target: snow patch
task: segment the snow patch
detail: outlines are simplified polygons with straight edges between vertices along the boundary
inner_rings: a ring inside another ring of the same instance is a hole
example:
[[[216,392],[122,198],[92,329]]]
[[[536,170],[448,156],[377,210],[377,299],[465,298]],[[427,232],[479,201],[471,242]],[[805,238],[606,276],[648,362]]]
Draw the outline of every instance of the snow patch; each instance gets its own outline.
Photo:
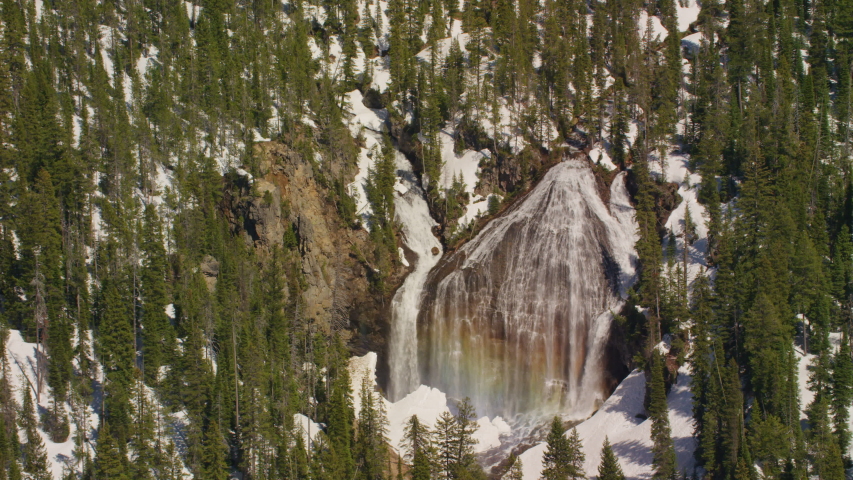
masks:
[[[295,429],[302,437],[305,447],[309,452],[312,447],[313,443],[317,440],[317,436],[322,430],[321,426],[304,415],[298,413],[293,416]]]
[[[662,24],[661,19],[657,16],[649,16],[645,10],[642,10],[639,15],[638,24],[640,38],[645,39],[649,28],[649,22],[651,19],[651,36],[650,40],[653,42],[658,42],[663,40],[668,36],[669,32]]]
[[[683,32],[688,30],[690,25],[697,20],[701,9],[701,7],[698,0],[678,0],[676,3],[676,11],[679,31]]]
[[[15,400],[19,406],[23,405],[25,389],[29,389],[34,403],[37,403],[37,410],[44,411],[49,411],[52,393],[44,379],[40,401],[36,398],[37,368],[37,361],[36,344],[25,341],[18,330],[8,330],[9,334],[6,346],[6,360],[10,366],[8,378],[13,390]],[[75,438],[77,433],[78,425],[73,416],[74,410],[70,404],[65,401],[64,408],[69,417],[69,435],[66,441],[61,443],[53,442],[49,436],[39,428],[38,431],[41,436],[45,446],[52,475],[55,480],[62,479],[65,468],[78,473],[77,466],[74,460]],[[100,417],[89,404],[78,408],[82,408],[82,419],[87,430],[85,434],[90,438],[95,437],[95,429],[100,425]],[[90,448],[89,453],[94,456],[94,450]]]
[[[447,405],[447,398],[445,394],[437,389],[423,385],[397,402],[389,404],[387,412],[389,423],[388,437],[390,445],[399,451],[404,435],[405,426],[412,415],[416,415],[421,423],[433,428],[442,413],[450,411]]]
[[[609,171],[617,170],[617,166],[613,162],[610,156],[602,143],[597,143],[591,150],[589,154],[591,160],[594,163],[602,166]]]
[[[606,402],[593,416],[576,426],[586,458],[584,469],[588,476],[596,475],[600,459],[600,453],[605,437],[609,438],[627,479],[647,479],[652,477],[652,459],[651,420],[647,419],[643,403],[645,392],[645,377],[643,371],[635,370],[624,379]],[[689,388],[690,376],[686,367],[681,368],[676,382],[668,396],[669,417],[678,463],[678,471],[692,472],[694,465],[693,452],[697,444],[693,437],[692,398]],[[541,442],[519,456],[523,463],[523,479],[528,480],[539,480],[542,470],[542,458],[548,444]]]

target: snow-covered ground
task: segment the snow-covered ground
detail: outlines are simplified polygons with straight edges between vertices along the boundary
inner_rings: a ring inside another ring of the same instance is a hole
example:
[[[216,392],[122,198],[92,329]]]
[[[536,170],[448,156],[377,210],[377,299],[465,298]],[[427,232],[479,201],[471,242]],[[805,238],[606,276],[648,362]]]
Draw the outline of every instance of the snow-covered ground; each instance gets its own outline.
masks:
[[[479,181],[480,163],[483,159],[488,159],[491,154],[487,149],[480,151],[466,149],[460,155],[454,152],[453,132],[440,131],[440,138],[442,161],[442,171],[439,183],[443,189],[451,189],[454,179],[464,183],[469,200],[465,206],[466,212],[458,221],[459,226],[464,227],[483,214],[488,211],[488,200],[495,194],[490,194],[484,197],[475,193],[475,187]]]
[[[662,162],[654,155],[650,157],[649,167],[652,173],[667,182],[673,182],[678,184],[678,194],[681,198],[679,205],[671,212],[665,226],[676,238],[677,259],[682,260],[685,246],[684,239],[684,232],[688,215],[693,226],[692,241],[687,247],[688,288],[700,275],[707,274],[708,270],[706,259],[708,247],[708,232],[707,223],[710,219],[704,206],[698,202],[698,195],[702,177],[695,173],[691,173],[688,167],[689,159],[687,155],[670,151]]]
[[[46,450],[52,475],[55,480],[66,478],[68,473],[82,474],[83,465],[81,457],[75,455],[75,442],[79,428],[85,429],[86,440],[84,447],[90,458],[94,459],[97,441],[97,432],[100,425],[100,414],[99,409],[102,393],[99,386],[94,393],[94,403],[84,405],[67,402],[63,404],[69,423],[69,435],[65,442],[53,442],[45,432],[39,429]],[[33,401],[37,403],[37,415],[48,413],[53,393],[44,381],[40,399],[37,399],[37,362],[37,344],[24,341],[18,330],[9,330],[9,335],[6,345],[6,361],[9,367],[9,380],[14,392],[14,397],[18,407],[22,406],[26,389],[30,390]],[[173,443],[181,450],[185,450],[185,431],[187,423],[185,412],[170,413],[162,411],[162,420],[157,426],[168,441]],[[143,387],[146,400],[161,409],[154,392],[148,387]],[[97,385],[103,385],[101,365],[95,362]],[[190,478],[190,471],[182,464],[183,478]],[[22,428],[18,433],[21,441],[26,440],[25,432]],[[89,358],[93,358],[91,347],[91,334],[89,334]],[[72,366],[77,369],[76,358]]]
[[[639,34],[640,38],[645,39],[650,34],[650,39],[653,43],[661,41],[667,37],[669,33],[665,27],[662,24],[660,17],[655,15],[650,17],[646,11],[642,10],[640,13],[638,23]]]
[[[609,171],[617,170],[617,166],[613,162],[610,156],[605,147],[602,143],[597,143],[590,151],[589,156],[593,163],[601,165]]]
[[[462,32],[462,21],[454,18],[450,30],[450,36],[436,41],[438,49],[437,55],[440,60],[446,58],[450,51],[453,41],[456,41],[461,50],[465,52],[467,44],[470,39],[470,34]],[[422,61],[430,61],[432,56],[431,47],[428,47],[416,54],[416,57]]]
[[[29,389],[34,402],[36,402],[37,380],[36,344],[25,342],[18,330],[9,330],[9,335],[6,345],[6,360],[10,368],[9,377],[18,407],[22,406],[25,393],[25,389]],[[75,438],[78,426],[75,422],[70,421],[70,433],[67,440],[61,443],[53,442],[48,435],[41,430],[39,432],[45,445],[51,471],[54,479],[58,480],[63,478],[63,474],[66,469],[77,471],[83,466],[77,464],[74,454],[75,444]],[[87,428],[86,435],[92,439],[99,424],[99,416],[89,404],[82,408],[82,412]],[[50,406],[51,392],[44,380],[40,399],[37,403],[37,414],[47,412]],[[70,404],[65,403],[65,410],[69,415],[75,413]],[[94,456],[94,443],[89,443],[88,448],[89,454]],[[23,442],[26,438],[24,430],[19,430],[19,437]]]
[[[645,417],[643,402],[645,391],[645,377],[641,371],[634,371],[628,376],[595,414],[576,427],[581,438],[586,457],[585,470],[590,477],[596,473],[600,459],[600,450],[605,437],[609,438],[628,479],[652,478],[650,423]],[[423,386],[393,404],[375,393],[384,403],[389,423],[388,436],[390,445],[399,451],[406,422],[415,414],[423,424],[433,426],[441,414],[449,411],[447,395],[437,389]],[[690,375],[684,366],[668,397],[670,421],[680,469],[692,474],[695,442],[692,436],[692,396],[689,391]],[[493,418],[483,417],[477,420],[479,427],[474,436],[478,441],[476,452],[485,452],[500,445],[512,432],[511,426],[500,417]],[[376,388],[376,354],[371,352],[364,356],[351,358],[350,367],[356,412],[361,407],[360,394],[362,381],[365,377],[372,388]],[[538,480],[542,467],[542,456],[547,446],[543,441],[521,454],[525,480]],[[312,428],[320,428],[313,423]]]
[[[375,391],[376,398],[384,403],[388,420],[388,436],[389,444],[400,452],[406,424],[413,415],[417,415],[420,422],[432,428],[442,413],[451,412],[447,397],[444,393],[437,389],[422,385],[398,401],[392,403]],[[349,364],[353,393],[353,404],[357,415],[361,405],[361,386],[365,379],[373,390],[377,389],[375,372],[377,357],[375,353],[370,352],[361,357],[352,357]],[[477,420],[479,427],[473,437],[479,441],[474,450],[479,453],[500,445],[501,437],[510,433],[510,426],[500,417],[482,417]]]
[[[807,409],[814,400],[815,394],[809,388],[809,381],[815,360],[816,356],[812,354],[804,354],[801,346],[795,346],[795,351],[798,367],[798,378],[800,405],[801,410],[800,415],[801,422],[807,420]],[[835,353],[840,347],[842,336],[841,332],[831,332],[829,336],[831,350]],[[853,432],[853,415],[848,420],[848,428]],[[853,445],[850,445],[846,456],[853,457]]]
[[[652,459],[651,420],[645,419],[643,400],[645,392],[645,377],[642,371],[635,371],[626,377],[604,404],[593,416],[576,426],[586,458],[584,469],[588,477],[596,476],[600,460],[600,453],[605,437],[609,438],[627,479],[646,479],[652,476]],[[678,461],[679,470],[691,475],[694,466],[693,453],[696,443],[693,438],[692,395],[689,390],[690,376],[687,369],[683,366],[668,397],[669,418]],[[520,455],[523,466],[525,480],[539,480],[542,469],[542,458],[548,444],[542,442]]]
[[[698,18],[701,8],[700,0],[680,0],[676,2],[676,7],[678,23],[678,28],[681,33],[687,31],[691,23],[695,22]]]
[[[356,202],[357,215],[362,219],[362,224],[369,228],[367,221],[371,212],[367,197],[366,189],[369,170],[375,165],[378,155],[382,155],[382,135],[386,128],[385,124],[388,114],[386,110],[370,109],[364,105],[362,93],[356,89],[346,94],[346,104],[350,115],[345,120],[352,134],[356,138],[360,135],[364,138],[365,146],[360,149],[358,160],[358,171],[352,183],[348,185],[349,192]]]
[[[321,426],[313,421],[308,417],[302,414],[296,413],[298,414],[294,414],[294,425],[297,432],[301,434],[304,446],[310,451],[314,442],[316,441],[318,435],[322,430]]]

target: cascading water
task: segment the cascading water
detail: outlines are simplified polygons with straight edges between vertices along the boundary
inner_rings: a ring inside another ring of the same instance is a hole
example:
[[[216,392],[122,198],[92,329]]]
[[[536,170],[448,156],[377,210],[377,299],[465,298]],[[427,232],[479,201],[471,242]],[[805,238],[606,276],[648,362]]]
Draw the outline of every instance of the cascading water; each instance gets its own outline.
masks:
[[[416,389],[420,384],[417,353],[418,349],[417,328],[417,318],[423,296],[425,282],[430,271],[440,259],[441,244],[431,231],[436,222],[431,218],[423,192],[418,185],[410,164],[404,155],[397,153],[398,174],[403,187],[405,192],[395,198],[395,216],[402,226],[402,232],[407,247],[417,255],[414,267],[394,296],[391,308],[392,315],[389,358],[390,373],[389,398],[395,401]]]
[[[609,210],[601,198],[595,178],[587,162],[571,160],[555,165],[522,201],[486,226],[480,234],[444,261],[429,277],[419,319],[420,380],[442,390],[454,398],[470,397],[480,414],[510,416],[528,412],[588,415],[605,396],[603,352],[609,333],[613,312],[621,308],[622,297],[634,278],[636,223],[624,184],[625,174],[619,174],[612,184]],[[395,376],[394,352],[399,348],[412,348],[412,343],[397,347],[392,335],[392,385],[403,379]],[[412,282],[412,288],[423,283],[420,277]],[[399,291],[394,301],[404,301]]]

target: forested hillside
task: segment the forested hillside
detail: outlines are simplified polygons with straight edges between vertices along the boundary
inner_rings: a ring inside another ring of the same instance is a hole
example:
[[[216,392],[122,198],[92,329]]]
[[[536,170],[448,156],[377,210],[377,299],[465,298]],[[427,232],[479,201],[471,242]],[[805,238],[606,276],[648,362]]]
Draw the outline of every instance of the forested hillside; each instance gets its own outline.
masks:
[[[453,252],[530,191],[550,167],[571,156],[592,165],[606,204],[616,174],[625,171],[635,208],[639,278],[615,327],[623,349],[618,370],[644,369],[649,379],[646,406],[652,425],[654,478],[850,478],[853,388],[853,177],[850,135],[853,3],[849,0],[308,0],[2,0],[0,7],[0,459],[0,480],[25,478],[292,479],[488,478],[475,456],[476,406],[463,401],[431,429],[411,418],[402,445],[389,444],[386,404],[370,382],[353,382],[350,357],[377,350],[380,376],[386,378],[390,303],[417,255],[394,203],[413,189],[423,192],[442,249]],[[691,374],[696,470],[679,471],[667,417],[666,394],[680,367]],[[542,475],[549,479],[596,475],[568,469],[552,454]],[[515,455],[488,473],[522,479]],[[557,421],[551,430],[554,450],[574,441]],[[611,450],[606,476],[618,479]],[[809,399],[799,393],[807,375]]]

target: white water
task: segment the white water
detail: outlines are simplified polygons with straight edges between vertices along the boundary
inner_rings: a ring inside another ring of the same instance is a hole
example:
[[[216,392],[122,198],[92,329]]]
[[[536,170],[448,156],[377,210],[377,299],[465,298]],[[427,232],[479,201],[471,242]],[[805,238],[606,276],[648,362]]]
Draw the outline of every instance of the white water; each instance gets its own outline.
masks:
[[[612,184],[610,209],[602,202],[593,173],[585,162],[572,160],[554,166],[528,195],[505,215],[489,223],[477,237],[447,259],[429,278],[427,303],[422,306],[422,380],[456,398],[469,397],[480,413],[510,416],[523,412],[560,413],[579,418],[589,415],[606,396],[603,355],[614,311],[621,307],[622,297],[634,278],[636,226],[621,173]],[[392,337],[392,379],[403,380],[411,371],[408,364],[404,375],[393,354],[401,345]],[[418,311],[401,305],[395,310]],[[406,301],[399,294],[395,301]],[[413,348],[410,341],[403,346]]]
[[[418,184],[410,163],[402,154],[397,153],[397,162],[399,181],[405,188],[397,188],[405,193],[395,197],[395,216],[397,221],[401,223],[405,244],[418,257],[411,272],[393,297],[389,360],[390,370],[389,399],[396,401],[415,390],[420,384],[418,369],[418,357],[417,320],[423,297],[424,285],[428,274],[441,257],[442,246],[431,230],[437,223],[431,218],[424,194]],[[433,254],[433,248],[438,248],[438,254]]]

